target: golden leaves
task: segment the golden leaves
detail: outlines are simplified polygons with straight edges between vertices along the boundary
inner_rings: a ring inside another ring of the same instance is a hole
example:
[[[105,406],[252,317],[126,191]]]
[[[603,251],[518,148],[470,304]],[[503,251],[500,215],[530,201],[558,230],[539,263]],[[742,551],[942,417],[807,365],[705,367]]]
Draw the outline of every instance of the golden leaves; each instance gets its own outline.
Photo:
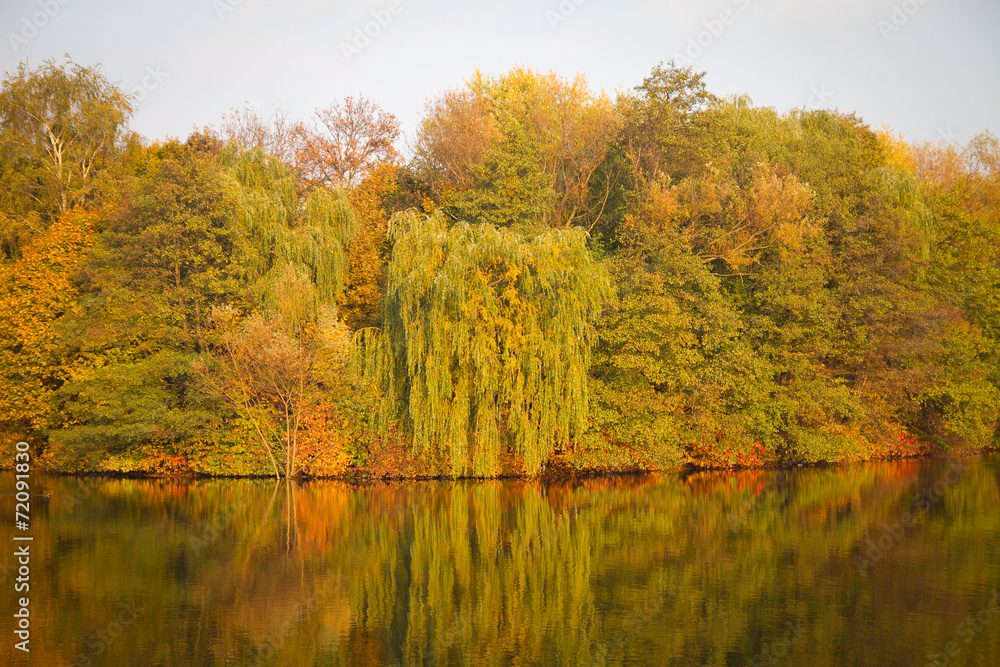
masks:
[[[70,369],[61,356],[54,324],[74,306],[79,295],[73,277],[82,264],[85,252],[92,242],[96,215],[74,208],[56,219],[46,234],[35,238],[24,248],[22,258],[12,264],[3,266],[0,276],[0,310],[8,315],[0,320],[0,364],[6,389],[0,397],[0,419],[11,424],[22,424],[34,429],[46,428],[51,410],[47,399],[53,388],[69,377]]]

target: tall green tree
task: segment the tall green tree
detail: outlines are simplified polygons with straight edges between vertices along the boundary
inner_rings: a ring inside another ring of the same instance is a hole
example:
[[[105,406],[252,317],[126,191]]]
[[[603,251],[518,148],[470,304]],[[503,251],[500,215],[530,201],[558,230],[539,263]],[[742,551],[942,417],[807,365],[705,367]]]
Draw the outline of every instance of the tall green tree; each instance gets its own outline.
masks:
[[[161,444],[182,443],[201,432],[213,419],[208,399],[200,391],[190,363],[210,346],[209,315],[214,305],[245,302],[248,297],[238,278],[243,274],[238,232],[233,223],[236,207],[226,191],[217,158],[218,146],[201,135],[194,135],[185,143],[169,142],[147,148],[136,172],[127,178],[114,206],[106,206],[100,233],[85,266],[75,277],[83,294],[74,313],[61,326],[61,344],[77,361],[73,375],[54,397],[64,426],[51,437],[82,456],[97,456],[106,451],[116,452],[145,443]]]
[[[358,334],[356,357],[365,361],[368,375],[378,380],[384,397],[384,419],[401,418],[412,434],[415,451],[437,448],[449,455],[453,474],[499,475],[506,451],[521,458],[524,473],[536,475],[556,447],[565,447],[586,429],[588,396],[587,373],[593,332],[591,323],[607,295],[609,283],[605,270],[589,255],[583,232],[555,229],[530,238],[485,224],[458,223],[449,229],[442,215],[425,217],[412,213],[396,215],[392,222],[394,245],[387,281],[384,323],[381,332],[366,330]]]
[[[707,124],[707,113],[720,101],[707,90],[704,73],[676,66],[672,61],[667,64],[659,63],[635,90],[619,94],[615,106],[620,121],[616,127],[616,133],[590,183],[592,201],[601,202],[602,216],[592,224],[593,230],[602,243],[612,248],[618,247],[618,229],[633,211],[638,195],[655,182],[678,182],[689,176],[703,174],[710,157]]]
[[[186,143],[170,142],[150,147],[135,173],[128,180],[116,206],[108,209],[107,219],[93,258],[91,275],[85,277],[100,293],[99,318],[105,331],[116,326],[122,335],[141,335],[145,342],[129,344],[136,351],[167,346],[198,352],[206,347],[205,328],[212,306],[248,298],[239,280],[244,272],[240,232],[233,222],[238,211],[217,158],[219,146],[209,138],[195,133]]]
[[[275,286],[282,280],[287,267],[305,271],[316,288],[315,294],[320,303],[333,305],[342,293],[348,275],[348,255],[346,248],[355,232],[355,216],[344,192],[340,189],[330,190],[319,187],[300,192],[294,172],[261,149],[243,150],[234,144],[228,144],[219,157],[224,168],[226,188],[236,205],[235,224],[239,234],[242,254],[246,261],[244,278],[252,284],[259,298],[273,304]]]

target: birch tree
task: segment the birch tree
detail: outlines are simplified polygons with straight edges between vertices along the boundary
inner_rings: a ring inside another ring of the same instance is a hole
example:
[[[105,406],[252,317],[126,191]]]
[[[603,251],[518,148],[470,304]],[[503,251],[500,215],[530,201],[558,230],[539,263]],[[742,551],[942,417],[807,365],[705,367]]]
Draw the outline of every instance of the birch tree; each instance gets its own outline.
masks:
[[[43,231],[54,218],[77,206],[86,206],[92,198],[95,181],[99,174],[113,168],[129,135],[126,124],[132,112],[132,103],[116,84],[108,81],[97,67],[76,65],[70,62],[60,65],[51,59],[35,69],[23,63],[3,80],[0,96],[0,180],[7,211],[22,217],[33,213]]]

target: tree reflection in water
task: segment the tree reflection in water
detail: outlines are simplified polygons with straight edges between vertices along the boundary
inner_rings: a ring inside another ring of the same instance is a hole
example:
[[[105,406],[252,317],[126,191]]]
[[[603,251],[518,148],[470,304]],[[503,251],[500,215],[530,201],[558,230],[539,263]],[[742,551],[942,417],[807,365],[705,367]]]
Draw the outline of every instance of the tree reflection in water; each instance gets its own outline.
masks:
[[[1000,582],[1000,459],[977,460],[937,501],[919,510],[918,520],[870,568],[860,571],[854,560],[949,470],[947,462],[908,461],[837,468],[604,478],[548,484],[532,481],[386,483],[360,487],[338,482],[282,483],[268,481],[92,480],[87,498],[66,506],[80,484],[72,478],[39,477],[34,517],[32,555],[32,652],[37,664],[481,665],[784,664],[794,665],[923,664],[953,641],[959,644],[961,665],[990,665],[1000,653],[1000,622],[977,625],[977,633],[957,634],[968,616],[987,608]],[[124,603],[142,606],[142,615],[110,642],[97,639]],[[0,620],[0,631],[11,634],[10,614]]]

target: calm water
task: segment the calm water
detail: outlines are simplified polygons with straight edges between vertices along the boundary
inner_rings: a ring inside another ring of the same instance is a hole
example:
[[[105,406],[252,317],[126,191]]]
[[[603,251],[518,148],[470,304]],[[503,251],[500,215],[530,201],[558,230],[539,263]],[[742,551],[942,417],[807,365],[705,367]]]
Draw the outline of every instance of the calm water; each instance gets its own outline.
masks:
[[[917,665],[936,664],[1000,666],[1000,537],[1000,458],[992,456],[950,468],[947,462],[906,462],[827,469],[634,477],[548,485],[522,481],[390,484],[359,488],[325,481],[294,488],[265,481],[99,480],[34,476],[35,492],[51,496],[32,498],[31,661],[13,649],[13,497],[5,497],[0,567],[4,566],[0,664],[67,665],[743,665]],[[13,472],[0,472],[2,493],[12,494]]]

